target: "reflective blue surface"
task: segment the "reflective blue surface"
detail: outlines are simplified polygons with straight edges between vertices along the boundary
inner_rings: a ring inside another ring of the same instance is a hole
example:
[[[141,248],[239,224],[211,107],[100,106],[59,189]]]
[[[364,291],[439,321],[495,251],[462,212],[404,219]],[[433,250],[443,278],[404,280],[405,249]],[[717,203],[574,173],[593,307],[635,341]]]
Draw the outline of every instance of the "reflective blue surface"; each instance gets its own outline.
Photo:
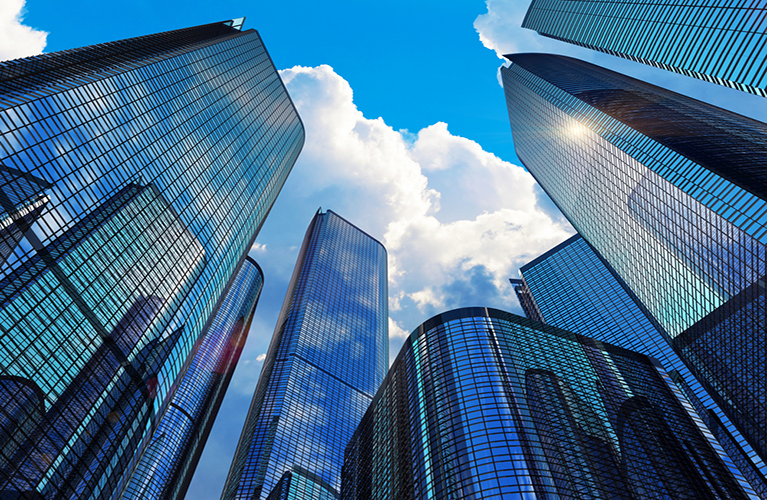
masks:
[[[643,2],[604,0],[533,0],[522,25],[547,36],[654,66],[767,97],[767,72],[763,62],[767,55],[767,28],[764,23],[765,3],[742,0],[713,0],[705,2],[669,2],[665,1]]]
[[[763,175],[756,171],[767,148],[767,125],[572,58],[539,54],[509,55],[515,64],[502,70],[514,141],[520,159],[578,231],[623,280],[653,318],[678,355],[762,458],[767,457],[767,363],[760,353],[767,352],[764,325],[767,318],[764,284],[766,269],[767,202],[759,196]],[[711,142],[693,157],[685,149],[696,141]],[[722,157],[736,158],[727,172],[720,172]],[[722,155],[711,151],[711,144],[717,145]],[[705,130],[707,135],[696,135],[695,130]]]
[[[683,407],[677,391],[666,372],[650,358],[496,309],[468,308],[446,312],[429,320],[411,334],[346,450],[341,499],[475,498],[492,499],[524,498],[533,499],[748,498]]]
[[[0,412],[0,426],[5,433],[0,446],[0,492],[37,492],[44,498],[102,498],[119,495],[160,416],[165,411],[182,368],[216,311],[235,269],[250,246],[303,145],[303,126],[256,31],[242,32],[223,22],[209,25],[0,63],[0,200],[2,302],[0,306],[0,393],[9,411]]]
[[[123,497],[127,499],[183,499],[243,348],[263,285],[263,275],[256,262],[246,258],[230,287],[227,294],[206,334],[194,349],[194,357],[167,410],[160,421]]]
[[[314,475],[316,483],[327,485],[334,492],[340,488],[340,475],[344,449],[386,373],[388,354],[387,268],[386,251],[380,243],[331,211],[316,214],[307,231],[254,397],[224,490],[223,498],[266,499],[286,473],[297,466]]]
[[[703,422],[709,423],[709,412],[713,411],[719,421],[729,422],[722,411],[675,353],[671,345],[652,323],[598,256],[580,235],[576,235],[521,267],[520,272],[523,277],[522,286],[533,300],[534,308],[548,324],[615,345],[653,356],[671,373],[675,382],[681,378],[680,388],[692,401],[698,413],[693,416]],[[727,430],[721,423],[711,430],[722,441],[722,445],[740,470],[760,496],[767,494],[767,484],[762,473],[754,473],[755,467],[736,443],[745,440],[730,423]],[[722,433],[735,434],[722,439]],[[728,463],[731,458],[724,455],[723,459]]]

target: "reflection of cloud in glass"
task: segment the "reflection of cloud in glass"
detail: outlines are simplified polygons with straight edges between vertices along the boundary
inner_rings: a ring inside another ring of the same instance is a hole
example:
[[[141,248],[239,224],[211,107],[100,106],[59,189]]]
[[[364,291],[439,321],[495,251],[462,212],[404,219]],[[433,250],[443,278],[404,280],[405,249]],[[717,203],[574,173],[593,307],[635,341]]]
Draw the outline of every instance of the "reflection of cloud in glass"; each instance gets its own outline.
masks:
[[[339,489],[344,448],[385,374],[388,357],[387,324],[386,252],[379,243],[332,211],[316,215],[308,229],[254,398],[225,489],[224,498],[266,498],[284,477],[297,466],[314,475],[314,479],[332,489]]]

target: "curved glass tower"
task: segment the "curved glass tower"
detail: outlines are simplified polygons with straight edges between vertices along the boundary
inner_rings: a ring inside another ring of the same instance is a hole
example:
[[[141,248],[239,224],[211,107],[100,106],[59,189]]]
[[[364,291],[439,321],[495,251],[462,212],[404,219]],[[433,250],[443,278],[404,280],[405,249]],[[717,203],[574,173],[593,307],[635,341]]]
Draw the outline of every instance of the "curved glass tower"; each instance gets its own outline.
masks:
[[[256,30],[241,31],[241,20],[222,22],[0,63],[0,337],[0,483],[0,498],[113,498],[121,495],[196,346],[209,328],[240,265],[302,148],[305,134],[301,122]]]
[[[652,317],[656,327],[761,458],[767,457],[767,363],[760,353],[767,352],[764,324],[767,319],[767,296],[764,285],[767,271],[767,198],[763,161],[767,156],[767,125],[567,56],[541,54],[508,55],[514,64],[502,72],[516,152],[523,163],[578,231],[622,280]]]
[[[185,495],[247,338],[250,326],[263,285],[263,274],[257,263],[248,257],[242,264],[206,334],[193,349],[194,356],[154,434],[135,472],[123,498],[142,500],[184,499]]]
[[[322,499],[335,497],[340,487],[344,449],[385,375],[388,361],[387,253],[380,243],[332,211],[317,213],[308,228],[225,486],[222,499],[310,498]]]
[[[763,3],[751,0],[712,0],[704,2],[690,1],[671,2],[666,0],[638,2],[606,0],[533,0],[522,25],[548,37],[586,47],[762,96],[767,96],[767,29],[764,22],[765,8]]]
[[[343,471],[341,499],[480,498],[635,499],[654,498],[699,499],[749,498],[682,406],[681,396],[664,369],[651,358],[502,311],[484,308],[464,308],[444,313],[428,320],[410,335],[347,448]]]

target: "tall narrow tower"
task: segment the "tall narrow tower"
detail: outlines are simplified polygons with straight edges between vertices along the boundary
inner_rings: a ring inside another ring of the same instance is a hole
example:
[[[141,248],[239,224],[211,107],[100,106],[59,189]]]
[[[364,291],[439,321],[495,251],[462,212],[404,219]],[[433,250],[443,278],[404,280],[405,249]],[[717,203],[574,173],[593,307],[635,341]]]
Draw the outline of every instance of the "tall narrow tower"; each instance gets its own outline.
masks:
[[[262,272],[257,263],[250,258],[246,258],[206,334],[195,347],[190,366],[181,380],[167,411],[163,416],[134,474],[123,498],[139,500],[167,500],[184,498],[198,462],[244,346],[264,281]]]
[[[265,499],[273,493],[275,498],[315,498],[334,498],[340,489],[340,478],[345,447],[384,378],[388,363],[387,253],[380,243],[333,212],[315,214],[307,231],[227,480],[223,494],[224,499]]]
[[[216,23],[0,63],[0,377],[0,498],[118,498],[168,404],[195,346],[210,326],[238,269],[303,146],[304,128],[256,30],[241,31],[242,19]]]

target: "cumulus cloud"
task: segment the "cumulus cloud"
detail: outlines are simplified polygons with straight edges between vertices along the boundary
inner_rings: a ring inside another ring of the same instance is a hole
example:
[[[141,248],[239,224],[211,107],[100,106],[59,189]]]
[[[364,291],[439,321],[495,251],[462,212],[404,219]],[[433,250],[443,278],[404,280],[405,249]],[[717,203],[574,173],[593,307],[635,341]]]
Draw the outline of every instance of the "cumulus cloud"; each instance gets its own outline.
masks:
[[[0,60],[6,60],[40,54],[44,50],[48,33],[36,30],[22,24],[25,0],[3,0],[0,4]]]
[[[474,22],[474,28],[478,33],[481,41],[485,47],[496,52],[499,58],[504,59],[503,55],[523,51],[528,52],[542,50],[542,44],[547,43],[530,30],[521,28],[522,22],[529,6],[529,2],[521,2],[517,0],[486,0],[487,13],[478,16]]]
[[[534,31],[521,26],[530,3],[517,0],[486,0],[487,12],[478,16],[474,22],[474,27],[478,34],[481,41],[486,48],[494,51],[499,58],[503,60],[505,65],[509,63],[504,54],[535,52],[554,53],[572,56],[588,61],[593,62],[596,53],[594,51],[539,35]],[[498,80],[501,85],[500,70]]]
[[[265,360],[266,356],[266,355],[264,352],[256,357],[256,361],[258,362],[262,362]]]
[[[280,72],[304,122],[307,132],[307,142],[292,175],[292,198],[318,201],[320,205],[333,209],[384,243],[389,255],[390,332],[393,358],[408,332],[430,316],[450,308],[479,305],[509,309],[515,308],[516,300],[507,279],[516,275],[519,266],[566,238],[574,231],[544,200],[534,180],[522,167],[506,162],[486,151],[476,142],[451,134],[446,123],[437,123],[414,133],[394,130],[380,118],[367,118],[355,107],[351,86],[329,66],[295,67]]]

